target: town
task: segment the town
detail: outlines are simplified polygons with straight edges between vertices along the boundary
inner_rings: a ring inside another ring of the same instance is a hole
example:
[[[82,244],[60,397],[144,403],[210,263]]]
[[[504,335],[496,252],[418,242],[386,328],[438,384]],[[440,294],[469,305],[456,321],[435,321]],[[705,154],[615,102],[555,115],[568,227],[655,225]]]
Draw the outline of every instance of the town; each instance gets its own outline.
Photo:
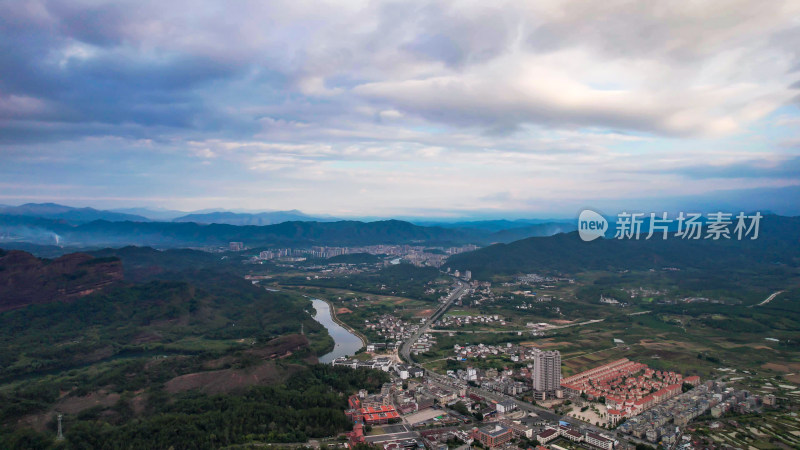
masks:
[[[444,316],[437,319],[410,323],[389,313],[365,322],[366,328],[376,333],[386,342],[368,342],[361,357],[341,357],[331,362],[334,366],[385,371],[392,377],[378,392],[361,391],[350,397],[346,414],[356,425],[347,435],[348,445],[368,444],[386,449],[421,448],[437,449],[479,447],[485,448],[588,449],[632,449],[638,446],[657,446],[669,449],[692,449],[701,444],[691,432],[692,420],[704,415],[718,418],[729,410],[751,413],[775,406],[775,395],[755,395],[720,380],[702,380],[696,375],[685,376],[677,371],[653,369],[642,363],[621,358],[564,378],[560,352],[510,342],[498,344],[473,343],[453,346],[451,355],[445,358],[467,366],[436,372],[415,363],[414,357],[429,350],[436,342],[435,329],[456,329],[473,325],[504,326],[507,321],[497,314]],[[475,291],[456,289],[441,302],[438,313]],[[508,362],[504,368],[478,367],[487,357]],[[530,324],[532,336],[552,328],[549,324]],[[403,348],[411,349],[403,359]]]
[[[609,449],[635,448],[637,444],[659,445],[665,448],[693,449],[693,438],[688,429],[693,419],[706,413],[718,418],[731,407],[743,412],[754,412],[775,405],[775,397],[754,395],[711,379],[702,383],[698,376],[682,377],[679,373],[656,371],[636,362],[624,360],[616,361],[568,378],[560,378],[559,354],[535,349],[517,349],[530,364],[520,371],[469,368],[465,370],[451,371],[442,376],[386,356],[378,356],[366,361],[343,358],[334,361],[333,365],[381,370],[391,374],[393,380],[374,393],[362,391],[350,398],[346,413],[355,423],[354,430],[347,435],[350,446],[366,443],[386,448],[435,448],[458,447],[562,449],[566,448]],[[583,414],[556,415],[552,410],[521,400],[522,393],[537,393],[536,398],[570,404]],[[553,386],[553,379],[561,380]]]

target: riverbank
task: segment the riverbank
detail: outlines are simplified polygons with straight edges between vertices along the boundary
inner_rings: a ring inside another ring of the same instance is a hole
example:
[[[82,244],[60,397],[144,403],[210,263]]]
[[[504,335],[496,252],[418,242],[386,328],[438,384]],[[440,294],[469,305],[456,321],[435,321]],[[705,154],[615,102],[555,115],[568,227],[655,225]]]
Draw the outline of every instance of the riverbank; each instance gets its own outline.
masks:
[[[367,337],[357,330],[356,330],[341,320],[337,317],[336,310],[334,306],[328,299],[317,298],[329,305],[332,320],[343,328],[360,339],[362,344],[365,348],[368,343]]]
[[[343,357],[351,357],[364,348],[365,344],[365,339],[363,335],[354,331],[340,320],[336,315],[333,306],[330,302],[316,298],[311,298],[315,311],[314,320],[320,323],[328,330],[328,334],[333,338],[335,345],[334,349],[330,352],[318,358],[321,363],[329,363],[338,358]]]

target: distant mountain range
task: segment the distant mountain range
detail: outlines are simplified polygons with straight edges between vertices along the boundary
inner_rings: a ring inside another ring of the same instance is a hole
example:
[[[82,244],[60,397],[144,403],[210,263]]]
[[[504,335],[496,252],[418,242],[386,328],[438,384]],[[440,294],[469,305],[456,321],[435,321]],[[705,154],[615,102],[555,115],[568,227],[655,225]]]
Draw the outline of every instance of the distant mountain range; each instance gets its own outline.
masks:
[[[156,208],[135,207],[133,208],[121,208],[111,209],[110,211],[119,213],[135,215],[145,217],[153,221],[170,221],[178,217],[184,216],[188,213],[184,211]],[[209,212],[207,211],[196,211],[197,213],[204,212]]]
[[[75,249],[111,246],[142,245],[164,248],[198,247],[225,245],[231,241],[242,242],[249,247],[324,245],[353,246],[379,244],[401,244],[448,245],[472,243],[482,245],[498,242],[508,242],[532,236],[545,236],[576,229],[574,224],[530,221],[488,221],[424,226],[397,220],[385,220],[366,222],[309,216],[297,210],[259,213],[210,212],[189,214],[174,218],[171,222],[153,221],[146,217],[117,211],[103,211],[90,208],[75,208],[54,204],[27,204],[19,206],[0,208],[0,246],[34,251],[30,245],[65,246]],[[46,249],[48,256],[57,251],[57,247]],[[125,211],[148,213],[140,208]],[[176,211],[160,211],[172,215]]]
[[[496,232],[509,229],[520,229],[544,225],[551,226],[555,225],[563,227],[563,232],[571,231],[576,229],[575,220],[555,219],[528,219],[506,220],[502,219],[500,220],[458,221],[454,222],[449,222],[430,220],[422,221],[414,220],[410,220],[412,223],[423,226],[437,226],[445,228],[458,228],[483,230],[491,232]]]
[[[33,217],[0,215],[0,246],[11,248],[7,243],[22,242],[50,245],[54,244],[82,248],[104,246],[144,245],[165,248],[195,247],[225,245],[229,242],[239,241],[250,247],[317,245],[358,245],[419,243],[448,245],[473,241],[473,237],[462,230],[455,230],[436,227],[423,227],[400,221],[390,220],[365,223],[356,221],[320,222],[286,222],[279,224],[263,226],[239,226],[223,224],[202,225],[192,222],[122,222],[97,221],[76,225],[64,222]]]
[[[100,210],[92,208],[78,208],[52,203],[29,203],[17,206],[0,205],[0,214],[62,220],[72,224],[82,224],[97,220],[103,220],[111,222],[145,222],[158,221],[193,222],[201,224],[258,225],[268,225],[291,221],[309,221],[324,222],[341,220],[335,218],[311,216],[297,210],[250,213],[209,210],[196,211],[189,213],[183,211],[163,209],[135,208],[130,208],[111,210]]]
[[[313,217],[296,210],[282,211],[255,213],[218,212],[200,213],[195,213],[186,215],[173,219],[174,222],[193,222],[201,224],[218,224],[241,225],[270,225],[293,221],[305,221],[326,222],[337,221],[340,219]]]
[[[17,248],[33,251],[28,244],[66,246],[75,249],[134,245],[172,248],[214,246],[226,245],[230,242],[242,242],[248,247],[305,246],[318,245],[341,246],[353,246],[383,244],[412,244],[433,246],[438,245],[446,246],[471,243],[482,245],[497,242],[508,242],[523,237],[541,235],[560,231],[559,226],[546,224],[500,231],[495,233],[472,229],[425,227],[397,220],[368,222],[348,221],[326,222],[305,222],[295,221],[263,226],[241,226],[222,224],[200,224],[193,222],[112,222],[101,220],[74,225],[65,221],[23,216],[0,215],[0,247]]]
[[[51,203],[43,203],[39,204],[31,203],[18,206],[8,206],[0,207],[0,214],[6,215],[34,217],[57,220],[61,220],[75,224],[86,223],[97,220],[116,221],[127,221],[146,222],[151,220],[139,215],[122,213],[91,208],[77,208]]]

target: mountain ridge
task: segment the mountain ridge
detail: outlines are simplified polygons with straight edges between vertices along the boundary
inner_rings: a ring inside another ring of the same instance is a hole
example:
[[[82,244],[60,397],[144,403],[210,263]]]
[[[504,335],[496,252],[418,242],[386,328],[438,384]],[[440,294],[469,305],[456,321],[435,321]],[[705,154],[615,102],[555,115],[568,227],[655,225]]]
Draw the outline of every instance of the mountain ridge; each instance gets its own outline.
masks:
[[[172,219],[173,222],[194,222],[200,224],[215,224],[242,225],[270,225],[293,221],[331,222],[341,220],[333,218],[328,219],[319,217],[310,216],[298,210],[294,210],[254,213],[240,213],[228,211],[222,211],[203,213],[192,213]]]
[[[79,208],[62,205],[54,203],[28,203],[18,206],[12,206],[0,207],[0,214],[9,215],[15,215],[57,220],[64,220],[74,224],[87,223],[96,220],[149,222],[151,220],[139,215],[129,214],[97,209],[89,207]]]
[[[100,247],[134,245],[166,248],[223,246],[231,242],[244,242],[247,247],[302,246],[318,245],[337,246],[353,246],[383,244],[402,244],[451,245],[472,243],[482,245],[497,242],[505,242],[532,235],[548,234],[559,231],[547,224],[504,230],[494,233],[485,230],[419,226],[412,223],[393,219],[369,222],[343,220],[330,222],[302,221],[292,221],[269,225],[199,224],[195,222],[113,222],[101,220],[76,225],[63,220],[54,220],[28,216],[0,215],[0,242],[29,243],[41,245],[64,245],[72,247]]]

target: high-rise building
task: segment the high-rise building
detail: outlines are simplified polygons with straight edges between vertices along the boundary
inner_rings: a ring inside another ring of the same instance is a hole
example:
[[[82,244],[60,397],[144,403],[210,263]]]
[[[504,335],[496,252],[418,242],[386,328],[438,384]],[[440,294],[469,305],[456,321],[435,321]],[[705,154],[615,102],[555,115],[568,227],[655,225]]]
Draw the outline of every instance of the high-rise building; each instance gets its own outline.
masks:
[[[544,351],[536,349],[533,355],[534,364],[533,371],[533,389],[537,399],[544,399],[554,397],[560,388],[561,374],[561,356],[559,351]]]

